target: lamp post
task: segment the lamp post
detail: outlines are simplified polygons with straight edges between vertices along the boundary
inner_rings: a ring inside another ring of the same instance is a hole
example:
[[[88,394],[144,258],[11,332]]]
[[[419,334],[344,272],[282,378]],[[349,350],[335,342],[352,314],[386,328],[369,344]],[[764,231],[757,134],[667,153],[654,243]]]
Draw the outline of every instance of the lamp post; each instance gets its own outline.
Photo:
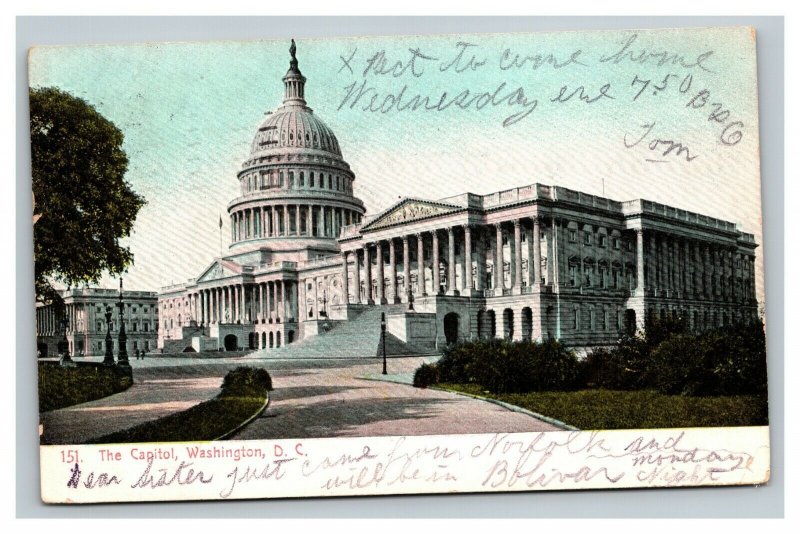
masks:
[[[383,367],[382,374],[387,376],[387,370],[386,347],[386,321],[385,314],[383,311],[381,314],[381,337],[382,343],[383,363]]]
[[[326,290],[323,290],[323,294],[322,299],[323,309],[321,314],[319,314],[323,317],[327,318],[327,310],[326,306],[327,302],[327,294]]]
[[[120,327],[118,337],[118,352],[117,365],[121,367],[130,367],[127,350],[127,338],[125,329],[124,314],[123,289],[123,281],[120,277],[119,304],[118,302],[119,312],[119,317]]]
[[[105,339],[105,354],[103,362],[104,365],[113,366],[115,362],[113,354],[112,341],[111,333],[110,333],[112,314],[112,309],[110,305],[106,305],[105,311],[106,309],[105,315],[107,327],[107,331]]]
[[[409,287],[408,294],[408,310],[410,311],[414,311],[413,300],[413,293]]]

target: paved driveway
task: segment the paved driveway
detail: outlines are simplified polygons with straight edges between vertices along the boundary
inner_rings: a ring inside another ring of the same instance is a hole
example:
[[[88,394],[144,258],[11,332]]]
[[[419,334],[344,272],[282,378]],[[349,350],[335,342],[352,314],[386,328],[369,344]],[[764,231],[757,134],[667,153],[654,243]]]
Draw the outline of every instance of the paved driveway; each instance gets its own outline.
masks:
[[[310,365],[271,368],[272,361],[262,361],[272,376],[275,390],[270,394],[271,404],[262,416],[231,439],[315,438],[323,437],[451,434],[561,430],[555,426],[525,414],[512,411],[488,402],[441,391],[414,388],[409,385],[362,379],[358,377],[380,374],[381,369],[378,359],[365,363],[364,359],[344,362],[327,362],[323,369]],[[395,374],[409,374],[425,360],[423,358],[397,358],[389,360],[389,372]]]
[[[80,443],[188,408],[217,394],[224,374],[238,365],[266,367],[272,377],[274,389],[270,395],[270,405],[263,415],[230,439],[267,439],[354,436],[449,434],[559,430],[554,426],[526,414],[515,412],[488,402],[441,391],[414,388],[409,385],[364,379],[360,377],[380,375],[381,365],[379,359],[324,360],[221,359],[152,358],[130,361],[134,368],[134,386],[124,392],[95,401],[42,414],[43,443]],[[389,372],[407,379],[425,358],[394,358],[389,360]]]

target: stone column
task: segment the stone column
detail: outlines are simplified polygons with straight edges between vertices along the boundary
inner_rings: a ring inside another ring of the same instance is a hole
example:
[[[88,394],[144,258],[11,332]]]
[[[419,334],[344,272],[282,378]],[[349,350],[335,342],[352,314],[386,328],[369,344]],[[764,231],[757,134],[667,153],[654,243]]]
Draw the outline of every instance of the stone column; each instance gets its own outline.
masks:
[[[306,235],[310,237],[314,236],[313,223],[313,206],[307,204],[306,209]]]
[[[259,283],[257,287],[258,289],[258,293],[257,318],[258,322],[263,321],[264,315],[264,310],[263,301],[264,295],[263,288],[263,284]]]
[[[682,274],[685,269],[681,260],[681,249],[679,240],[677,238],[673,240],[673,285],[676,292],[683,296],[685,295],[685,290],[683,286],[683,276]]]
[[[359,257],[359,252],[357,249],[353,251],[354,261],[354,291],[353,289],[354,297],[354,302],[357,304],[361,304],[363,303],[360,290],[361,286],[360,264]]]
[[[318,292],[318,288],[319,284],[316,278],[312,278],[311,281],[313,288],[312,296],[314,304],[313,306],[314,314],[314,318],[318,321],[321,317],[321,312],[319,296]]]
[[[397,282],[397,268],[395,244],[394,239],[390,237],[389,242],[389,285],[392,296],[392,303],[400,303],[401,301],[398,291]]]
[[[553,241],[553,233],[554,231],[551,225],[550,231],[545,231],[545,241],[548,253],[547,266],[545,275],[547,285],[553,286],[553,281],[555,277],[554,272],[554,261],[555,257]]]
[[[664,289],[671,291],[672,287],[670,278],[669,273],[669,247],[666,236],[661,241],[661,273],[663,290]]]
[[[280,312],[282,316],[281,322],[286,324],[288,315],[287,312],[286,287],[286,283],[284,280],[280,280],[280,299],[281,301]]]
[[[372,281],[371,264],[369,247],[369,243],[365,243],[363,248],[364,254],[365,283],[366,300],[366,304],[371,305],[375,303],[372,297]]]
[[[411,287],[410,282],[410,262],[409,239],[407,235],[402,236],[403,250],[403,266],[404,288],[402,302],[407,302]]]
[[[458,292],[455,281],[456,275],[456,265],[455,244],[454,227],[447,227],[448,241],[448,277],[446,290],[448,295],[457,295]]]
[[[533,262],[532,269],[529,264],[529,273],[533,272],[533,279],[532,284],[536,287],[540,286],[542,277],[541,268],[541,235],[540,222],[538,217],[534,217],[533,220],[533,242],[532,240],[533,252],[532,259],[529,260]]]
[[[272,288],[272,282],[266,282],[265,286],[265,308],[266,322],[272,322],[272,311],[273,307]]]
[[[513,289],[515,293],[521,293],[522,283],[522,270],[521,263],[522,259],[521,240],[521,223],[519,219],[513,220],[514,236],[513,256],[511,263],[513,270]]]
[[[648,258],[646,259],[647,265],[647,274],[648,280],[645,281],[645,286],[647,289],[654,290],[658,289],[658,278],[657,276],[658,268],[656,244],[656,237],[654,232],[649,232],[650,236],[650,244]]]
[[[278,213],[277,206],[270,206],[272,224],[271,233],[271,237],[276,237],[279,235],[279,231]]]
[[[502,227],[500,223],[495,223],[496,234],[495,245],[495,256],[493,268],[494,274],[494,287],[496,295],[502,295],[502,290],[504,286],[503,267],[503,254],[502,231]]]
[[[440,279],[439,262],[440,264],[439,250],[438,231],[436,230],[431,231],[432,237],[432,293],[435,295],[439,295],[441,286]]]
[[[349,303],[349,291],[348,268],[348,252],[344,251],[342,254],[342,285],[341,283],[342,291],[342,303],[345,304]]]
[[[422,233],[416,234],[418,251],[417,258],[417,265],[418,281],[417,296],[426,296],[425,279],[424,250],[424,239]]]
[[[233,322],[238,322],[242,323],[242,324],[246,322],[246,316],[245,312],[246,308],[246,289],[243,283],[241,286],[237,285],[233,287],[233,290],[236,295],[237,308],[235,311],[235,315],[233,318]]]
[[[704,297],[709,301],[713,296],[713,290],[711,280],[712,280],[711,265],[709,245],[705,244],[703,246],[703,269],[704,291]]]
[[[645,278],[645,263],[644,240],[644,232],[642,228],[635,229],[636,237],[636,296],[644,296],[645,292],[648,287]]]
[[[472,251],[471,228],[468,224],[463,226],[464,236],[464,268],[463,291],[469,295],[472,295],[473,278],[472,271]]]
[[[376,271],[377,285],[377,299],[379,304],[386,304],[387,300],[385,294],[385,289],[384,282],[385,278],[384,273],[384,263],[382,251],[382,242],[379,240],[376,244],[376,253],[377,267]]]
[[[684,240],[684,244],[683,285],[684,290],[683,297],[686,298],[690,298],[694,295],[694,290],[692,282],[692,274],[695,268],[694,263],[692,260],[692,249],[689,240]]]
[[[317,223],[317,235],[320,237],[325,237],[324,228],[324,206],[319,206],[318,216]]]

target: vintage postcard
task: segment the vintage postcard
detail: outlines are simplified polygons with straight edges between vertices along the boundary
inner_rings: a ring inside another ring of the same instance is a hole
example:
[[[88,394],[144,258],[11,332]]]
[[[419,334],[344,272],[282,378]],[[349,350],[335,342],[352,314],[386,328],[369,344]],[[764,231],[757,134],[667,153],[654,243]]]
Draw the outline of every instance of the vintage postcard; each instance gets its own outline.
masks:
[[[762,484],[770,474],[755,33],[750,27],[425,36],[35,47],[28,53],[36,281],[41,495],[47,504]]]

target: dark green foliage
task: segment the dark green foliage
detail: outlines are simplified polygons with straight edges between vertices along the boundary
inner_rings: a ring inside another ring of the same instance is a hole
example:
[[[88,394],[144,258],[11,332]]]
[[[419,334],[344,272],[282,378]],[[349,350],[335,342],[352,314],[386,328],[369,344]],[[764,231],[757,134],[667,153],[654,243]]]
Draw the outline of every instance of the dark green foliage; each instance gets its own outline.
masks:
[[[628,337],[621,339],[615,347],[594,349],[580,363],[580,382],[587,387],[626,390],[642,389],[647,387],[648,355],[649,353],[644,339],[639,337]]]
[[[270,375],[265,369],[242,366],[236,368],[228,373],[225,377],[221,386],[222,391],[221,395],[227,396],[234,395],[249,394],[254,392],[258,394],[263,391],[270,391],[273,389]]]
[[[697,334],[690,334],[676,321],[667,322],[651,322],[644,336],[624,339],[613,349],[596,349],[581,362],[582,380],[587,387],[627,390],[654,389],[666,394],[697,395],[734,395],[767,393],[767,381],[765,339],[763,324],[729,326]]]
[[[413,379],[413,386],[415,387],[424,388],[439,382],[439,374],[438,367],[434,364],[422,364],[415,372]]]
[[[249,367],[239,367],[227,374],[223,381],[221,393],[216,397],[180,412],[93,440],[92,443],[126,443],[180,441],[207,441],[217,439],[236,428],[261,410],[268,395],[268,391],[272,389],[271,378],[265,369]]]
[[[62,408],[102,398],[125,390],[133,384],[131,373],[116,366],[88,365],[82,364],[75,367],[63,367],[57,364],[40,363],[38,367],[38,375],[39,411],[43,412]]]
[[[544,343],[528,342],[511,342],[503,340],[491,340],[465,343],[448,348],[437,365],[440,381],[454,383],[475,383],[497,393],[573,389],[578,386],[579,369],[576,355],[557,342],[549,341]]]
[[[722,395],[767,393],[766,357],[763,328],[758,325],[731,327],[710,331],[697,336],[685,335],[675,335],[659,344],[651,353],[650,381],[652,386],[663,393],[690,395]]]
[[[768,408],[766,395],[747,395],[704,397],[694,397],[675,395],[664,395],[652,390],[632,391],[613,391],[602,389],[592,389],[570,392],[535,392],[519,394],[488,394],[477,385],[453,384],[441,384],[444,388],[482,396],[488,396],[556,419],[583,430],[658,428],[743,426],[768,425]]]
[[[134,260],[129,248],[120,246],[118,239],[129,236],[137,213],[145,202],[124,179],[129,160],[122,148],[123,133],[86,101],[55,88],[30,89],[30,119],[32,174],[32,185],[36,203],[35,210],[40,217],[34,226],[35,280],[37,298],[44,302],[60,302],[50,283],[54,280],[71,286],[98,281],[103,272],[120,273]]]

